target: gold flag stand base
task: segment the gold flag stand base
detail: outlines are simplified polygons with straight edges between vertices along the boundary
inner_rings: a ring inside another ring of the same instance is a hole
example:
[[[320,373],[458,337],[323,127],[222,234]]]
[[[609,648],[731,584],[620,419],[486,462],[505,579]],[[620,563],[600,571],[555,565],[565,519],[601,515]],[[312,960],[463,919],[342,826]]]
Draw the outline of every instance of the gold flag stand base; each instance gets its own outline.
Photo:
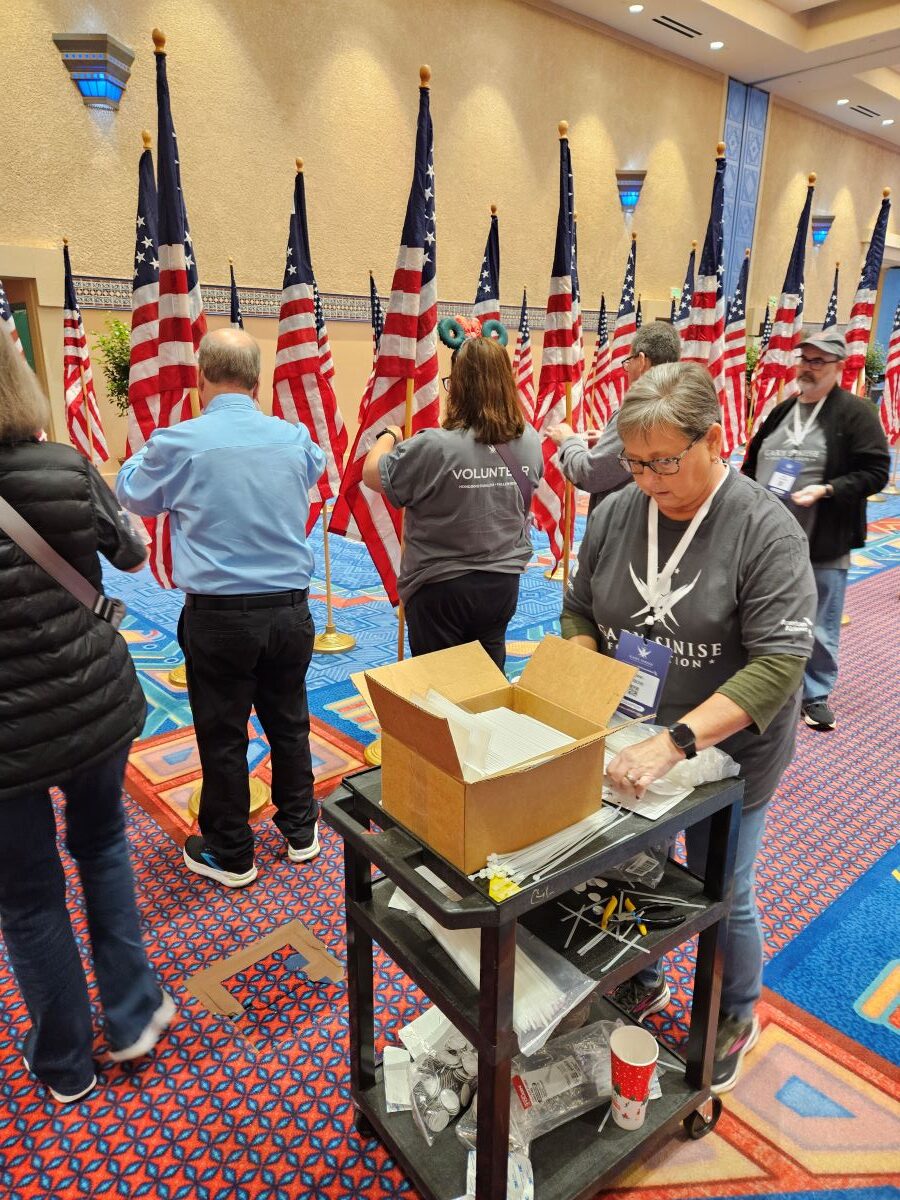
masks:
[[[874,494],[867,497],[869,503],[880,503],[885,502],[886,497],[882,494]]]
[[[345,652],[355,647],[356,639],[352,634],[339,631],[331,624],[320,634],[316,635],[314,642],[314,652],[327,654]]]
[[[844,626],[851,624],[851,618],[849,614],[843,614],[841,621],[841,625]]]
[[[380,737],[367,745],[364,751],[364,760],[371,766],[380,766],[382,761],[382,740]]]
[[[563,581],[564,577],[564,568],[561,560],[554,569],[545,571],[544,573],[544,577],[549,580],[559,582]]]
[[[895,484],[891,483],[883,489],[883,495],[888,495],[892,496],[896,495],[900,495],[900,489]]]
[[[271,789],[264,781],[251,775],[249,782],[250,790],[250,814],[252,815],[264,808],[271,802]],[[199,785],[192,793],[188,802],[188,813],[192,819],[196,819],[199,813],[201,790]]]
[[[187,689],[186,664],[183,662],[171,670],[168,675],[168,681],[171,686],[183,689]]]

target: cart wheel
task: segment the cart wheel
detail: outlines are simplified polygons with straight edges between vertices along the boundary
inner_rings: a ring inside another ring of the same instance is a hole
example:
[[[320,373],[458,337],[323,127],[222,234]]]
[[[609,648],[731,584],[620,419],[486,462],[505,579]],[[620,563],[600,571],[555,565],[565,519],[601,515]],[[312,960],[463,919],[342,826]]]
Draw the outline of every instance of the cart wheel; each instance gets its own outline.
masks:
[[[354,1122],[354,1127],[359,1136],[367,1140],[373,1140],[377,1138],[376,1132],[367,1118],[358,1108],[355,1113]]]
[[[687,1117],[683,1123],[689,1137],[693,1140],[697,1140],[705,1136],[715,1128],[722,1111],[722,1101],[717,1097],[713,1097],[700,1109],[696,1110]]]

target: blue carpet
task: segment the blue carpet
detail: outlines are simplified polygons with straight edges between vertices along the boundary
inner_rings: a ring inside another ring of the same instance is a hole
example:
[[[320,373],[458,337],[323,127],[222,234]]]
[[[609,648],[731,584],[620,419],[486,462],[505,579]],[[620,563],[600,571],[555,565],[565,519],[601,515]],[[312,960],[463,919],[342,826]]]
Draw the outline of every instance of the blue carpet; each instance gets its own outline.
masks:
[[[881,1020],[868,1020],[859,1012],[864,995],[896,965],[900,967],[900,843],[883,857],[771,959],[765,970],[765,984],[785,998],[892,1062],[900,1066],[900,982],[892,989],[893,999],[880,1007]],[[893,1010],[895,1025],[888,1020]]]

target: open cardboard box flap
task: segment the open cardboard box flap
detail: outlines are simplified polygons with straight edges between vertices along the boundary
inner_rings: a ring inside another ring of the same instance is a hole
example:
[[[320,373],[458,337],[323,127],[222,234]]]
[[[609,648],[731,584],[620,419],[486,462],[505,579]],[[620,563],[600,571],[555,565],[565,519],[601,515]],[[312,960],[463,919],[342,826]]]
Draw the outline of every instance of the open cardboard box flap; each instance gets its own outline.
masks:
[[[518,686],[580,716],[605,730],[637,672],[635,668],[610,657],[549,634],[540,642],[523,670]]]
[[[424,695],[431,687],[453,702],[459,704],[484,693],[509,686],[506,677],[477,641],[388,664],[365,672],[366,681],[374,680],[407,700],[414,694]]]

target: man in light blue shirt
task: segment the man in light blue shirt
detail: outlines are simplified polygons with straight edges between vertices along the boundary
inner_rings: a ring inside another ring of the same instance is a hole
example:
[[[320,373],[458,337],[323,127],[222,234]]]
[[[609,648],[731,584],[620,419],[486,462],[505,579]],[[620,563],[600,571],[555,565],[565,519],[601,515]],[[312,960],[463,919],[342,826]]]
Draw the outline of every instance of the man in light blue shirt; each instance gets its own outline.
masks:
[[[187,593],[179,627],[203,778],[199,817],[201,836],[188,837],[183,856],[188,869],[231,887],[244,887],[256,878],[247,761],[248,721],[254,705],[270,745],[276,824],[286,838],[288,858],[301,863],[319,852],[309,739],[309,720],[305,680],[312,652],[314,629],[306,599],[314,560],[305,535],[310,489],[322,473],[326,459],[305,428],[264,414],[257,407],[261,355],[256,342],[241,329],[226,328],[205,335],[199,350],[200,417],[153,433],[146,445],[122,466],[115,490],[122,507],[143,516],[170,515],[174,581]]]

